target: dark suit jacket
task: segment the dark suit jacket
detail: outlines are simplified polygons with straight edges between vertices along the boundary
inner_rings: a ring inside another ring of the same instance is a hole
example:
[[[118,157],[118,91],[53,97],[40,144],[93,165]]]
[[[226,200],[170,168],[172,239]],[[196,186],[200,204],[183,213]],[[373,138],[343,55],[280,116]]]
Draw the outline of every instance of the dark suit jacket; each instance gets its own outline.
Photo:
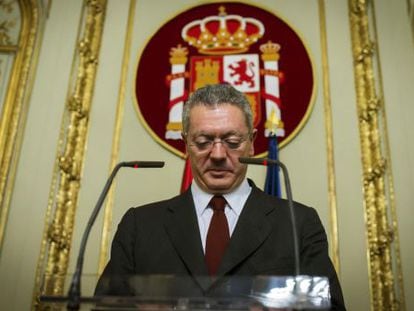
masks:
[[[134,295],[153,290],[149,284],[141,286],[138,293],[135,285],[127,284],[127,277],[133,275],[170,275],[187,276],[193,281],[190,286],[174,284],[169,290],[186,291],[191,290],[195,296],[202,295],[217,294],[220,281],[231,275],[236,276],[274,275],[282,276],[294,275],[294,255],[291,224],[287,201],[266,194],[251,183],[252,191],[243,209],[231,238],[230,243],[219,268],[217,277],[214,281],[207,277],[207,272],[193,199],[190,190],[171,199],[128,210],[119,225],[112,244],[111,258],[98,283],[95,295]],[[299,241],[301,274],[315,276],[327,276],[330,281],[333,309],[345,310],[341,289],[334,269],[328,255],[328,246],[326,234],[315,210],[295,202],[295,210]]]

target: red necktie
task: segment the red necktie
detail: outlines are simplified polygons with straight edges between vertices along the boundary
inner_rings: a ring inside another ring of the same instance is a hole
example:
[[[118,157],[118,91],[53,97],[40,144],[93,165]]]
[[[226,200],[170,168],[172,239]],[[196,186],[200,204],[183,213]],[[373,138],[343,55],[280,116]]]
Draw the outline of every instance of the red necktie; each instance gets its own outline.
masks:
[[[208,269],[210,275],[215,275],[217,272],[220,263],[230,239],[229,230],[227,219],[225,215],[224,210],[226,204],[226,200],[221,196],[214,196],[210,202],[210,206],[213,210],[213,214],[207,234],[206,245],[205,258]]]

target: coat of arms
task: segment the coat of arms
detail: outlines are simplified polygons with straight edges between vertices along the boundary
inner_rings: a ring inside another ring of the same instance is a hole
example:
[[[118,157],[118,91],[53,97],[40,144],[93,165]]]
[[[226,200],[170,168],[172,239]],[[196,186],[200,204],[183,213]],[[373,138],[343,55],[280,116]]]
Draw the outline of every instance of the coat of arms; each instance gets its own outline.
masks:
[[[267,137],[272,133],[277,134],[281,147],[298,132],[310,110],[314,88],[312,64],[303,43],[293,30],[283,21],[266,11],[249,5],[238,3],[218,3],[199,6],[183,13],[163,26],[146,47],[140,60],[136,83],[136,95],[142,119],[150,128],[150,133],[155,134],[156,139],[171,150],[183,154],[184,148],[181,138],[181,113],[186,100],[191,92],[207,84],[220,83],[229,83],[246,95],[251,105],[254,116],[254,126],[260,131],[256,144],[256,153],[261,154],[267,151]],[[150,86],[150,76],[154,76],[155,72],[164,83]],[[155,51],[157,43],[159,48]],[[154,118],[155,113],[159,118]],[[152,94],[147,96],[143,93]]]

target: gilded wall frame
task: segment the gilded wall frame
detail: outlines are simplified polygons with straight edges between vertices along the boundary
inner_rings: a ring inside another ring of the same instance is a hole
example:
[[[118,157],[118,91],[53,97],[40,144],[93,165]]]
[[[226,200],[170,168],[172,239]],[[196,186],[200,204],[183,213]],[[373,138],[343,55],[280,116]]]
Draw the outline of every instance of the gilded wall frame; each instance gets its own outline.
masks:
[[[40,19],[40,10],[38,1],[34,0],[15,0],[18,4],[20,11],[20,30],[17,44],[0,44],[0,53],[5,53],[14,55],[10,76],[0,116],[0,250],[1,252],[6,227],[9,208],[16,172],[29,103],[38,51],[37,44],[40,41],[42,33],[42,25]],[[2,4],[3,8],[7,10],[10,2]]]
[[[88,138],[89,124],[89,119],[99,63],[99,56],[105,19],[107,0],[84,0],[83,2],[71,73],[59,137],[57,151],[48,204],[45,217],[45,222],[37,269],[33,295],[33,309],[44,309],[39,300],[39,295],[63,295],[65,283],[69,266],[69,256],[71,252],[72,238],[84,163],[84,156]]]
[[[389,142],[388,137],[387,120],[384,102],[382,74],[376,25],[375,0],[348,0],[351,39],[354,67],[354,73],[361,153],[363,190],[362,188],[364,206],[368,272],[370,291],[371,310],[405,310],[405,300],[399,243],[398,225],[396,215],[396,209]]]

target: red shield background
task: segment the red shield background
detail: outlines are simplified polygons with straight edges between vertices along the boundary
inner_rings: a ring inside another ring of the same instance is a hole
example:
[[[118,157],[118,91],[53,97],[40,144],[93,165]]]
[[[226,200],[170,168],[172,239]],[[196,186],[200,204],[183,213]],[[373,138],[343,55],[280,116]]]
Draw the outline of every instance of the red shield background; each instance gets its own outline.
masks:
[[[306,48],[298,34],[284,21],[270,12],[252,5],[232,2],[220,2],[218,3],[201,5],[190,9],[178,15],[163,25],[153,36],[145,47],[140,57],[136,73],[135,88],[135,94],[140,118],[149,132],[156,140],[169,150],[181,156],[185,153],[185,147],[182,140],[173,140],[165,139],[165,128],[168,121],[169,87],[166,83],[166,78],[171,71],[171,66],[169,62],[169,52],[171,48],[180,44],[188,48],[189,58],[201,54],[193,47],[188,45],[181,37],[181,30],[188,23],[194,20],[217,14],[219,6],[225,6],[227,14],[236,14],[246,17],[252,17],[261,21],[265,27],[265,32],[262,38],[250,47],[246,54],[256,53],[260,54],[259,46],[270,40],[281,45],[279,64],[279,69],[284,75],[284,80],[280,87],[280,97],[282,105],[282,119],[284,123],[285,137],[278,137],[279,148],[283,147],[297,135],[312,106],[312,101],[314,90],[314,76],[311,60]],[[257,126],[258,134],[255,144],[256,155],[267,152],[268,140],[264,135],[264,126],[265,118],[263,112]],[[190,79],[186,80],[186,91],[190,90]],[[264,112],[263,99],[261,103]]]

